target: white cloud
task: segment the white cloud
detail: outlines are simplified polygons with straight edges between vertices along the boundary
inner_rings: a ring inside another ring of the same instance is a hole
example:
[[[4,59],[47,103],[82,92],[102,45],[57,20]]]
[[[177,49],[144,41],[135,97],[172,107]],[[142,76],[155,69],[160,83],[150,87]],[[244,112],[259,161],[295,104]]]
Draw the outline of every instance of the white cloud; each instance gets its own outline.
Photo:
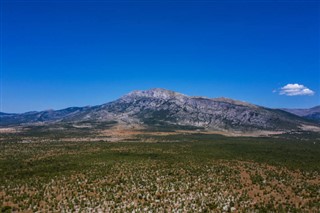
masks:
[[[308,88],[303,85],[301,85],[296,83],[294,84],[288,84],[282,87],[281,88],[279,92],[280,95],[294,96],[303,95],[307,95],[311,96],[315,94],[315,92]]]

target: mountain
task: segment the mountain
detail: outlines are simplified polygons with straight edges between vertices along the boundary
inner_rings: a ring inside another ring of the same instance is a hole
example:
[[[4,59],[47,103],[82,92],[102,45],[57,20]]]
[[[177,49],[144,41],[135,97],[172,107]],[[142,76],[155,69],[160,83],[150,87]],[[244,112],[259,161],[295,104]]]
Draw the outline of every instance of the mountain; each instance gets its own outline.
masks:
[[[171,91],[159,88],[143,91],[134,91],[124,96],[117,100],[101,105],[89,107],[74,107],[56,111],[52,110],[39,112],[32,112],[20,114],[4,115],[0,114],[0,126],[28,124],[32,123],[41,122],[115,122],[126,125],[140,125],[149,128],[195,129],[217,130],[230,131],[245,131],[268,130],[286,131],[298,129],[303,125],[316,125],[300,117],[278,109],[271,109],[240,101],[224,98],[216,98],[194,97]]]
[[[58,110],[49,110],[38,112],[36,111],[28,112],[20,114],[8,113],[0,113],[0,126],[13,125],[30,123],[43,122],[57,121],[69,116],[80,112],[85,109],[87,108],[85,107],[71,107],[66,109]]]
[[[308,109],[281,109],[283,110],[296,115],[313,121],[320,123],[320,106],[318,106]]]

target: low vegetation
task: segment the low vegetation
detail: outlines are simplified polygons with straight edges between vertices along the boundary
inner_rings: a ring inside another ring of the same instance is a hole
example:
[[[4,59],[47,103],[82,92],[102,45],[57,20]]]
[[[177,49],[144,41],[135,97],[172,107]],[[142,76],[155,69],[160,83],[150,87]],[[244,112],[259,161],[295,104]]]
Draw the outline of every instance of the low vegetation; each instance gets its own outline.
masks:
[[[295,137],[287,139],[285,136],[278,138],[227,137],[216,135],[193,134],[165,135],[158,136],[141,134],[136,136],[136,142],[121,142],[113,143],[102,141],[80,142],[68,141],[53,134],[48,140],[44,140],[43,135],[28,134],[2,134],[0,145],[0,207],[2,212],[18,211],[43,212],[108,212],[112,211],[119,212],[213,212],[241,212],[254,210],[258,212],[320,212],[320,142],[317,135],[310,135],[305,141]]]

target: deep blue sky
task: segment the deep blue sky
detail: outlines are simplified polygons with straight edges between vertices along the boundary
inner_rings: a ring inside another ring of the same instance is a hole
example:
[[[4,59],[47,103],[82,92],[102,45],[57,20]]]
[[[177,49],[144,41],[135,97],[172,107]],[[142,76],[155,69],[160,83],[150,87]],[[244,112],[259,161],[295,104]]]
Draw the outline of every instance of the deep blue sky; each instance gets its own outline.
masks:
[[[320,104],[320,25],[320,3],[316,1],[295,2],[285,1],[281,2],[263,1],[240,2],[208,1],[178,2],[160,1],[154,2],[140,1],[60,1],[27,1],[1,0],[2,16],[2,72],[1,81],[2,95],[0,112],[22,112],[34,110],[57,109],[73,106],[96,105],[113,100],[133,90],[141,90],[159,87],[177,91],[186,94],[213,97],[228,97],[270,107],[310,107]],[[315,92],[314,96],[291,96],[279,95],[279,89],[290,83],[302,84]]]

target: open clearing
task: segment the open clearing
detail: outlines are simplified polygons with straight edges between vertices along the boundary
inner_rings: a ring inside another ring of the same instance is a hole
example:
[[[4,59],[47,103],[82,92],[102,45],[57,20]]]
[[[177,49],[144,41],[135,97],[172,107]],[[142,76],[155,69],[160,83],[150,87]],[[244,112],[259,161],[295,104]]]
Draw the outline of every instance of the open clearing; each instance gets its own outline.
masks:
[[[132,211],[145,212],[150,210],[156,212],[226,212],[230,211],[239,212],[255,210],[261,212],[275,211],[280,212],[320,212],[320,143],[317,135],[302,136],[290,135],[275,138],[243,137],[229,137],[207,134],[141,134],[136,136],[134,141],[117,143],[101,141],[80,142],[68,141],[66,136],[61,138],[53,134],[46,140],[47,135],[22,135],[9,133],[1,135],[0,150],[0,204],[2,211],[59,212],[111,212]],[[80,135],[82,139],[86,136]]]

